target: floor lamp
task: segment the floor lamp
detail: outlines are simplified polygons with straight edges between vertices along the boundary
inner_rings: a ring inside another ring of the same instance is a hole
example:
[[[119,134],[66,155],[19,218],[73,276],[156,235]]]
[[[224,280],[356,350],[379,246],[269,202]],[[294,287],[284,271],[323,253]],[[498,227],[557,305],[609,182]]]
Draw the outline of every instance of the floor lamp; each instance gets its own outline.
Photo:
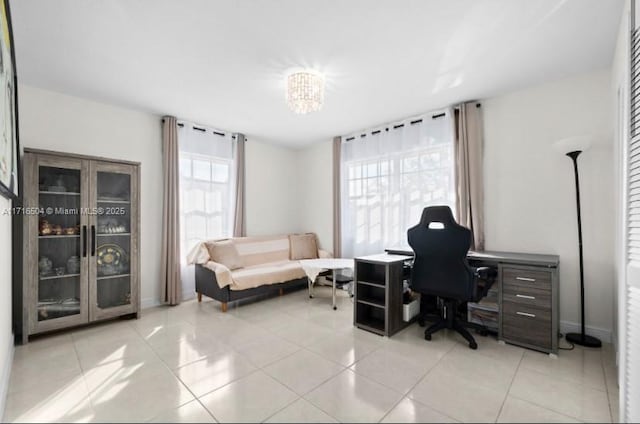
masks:
[[[578,236],[579,258],[580,286],[581,316],[581,333],[570,333],[566,334],[565,339],[569,342],[583,346],[596,348],[601,346],[601,342],[597,337],[590,336],[585,333],[585,309],[583,256],[582,233],[581,211],[579,181],[578,164],[577,160],[579,156],[584,150],[588,149],[591,143],[591,138],[584,136],[564,139],[557,141],[554,146],[558,150],[564,153],[572,159],[574,171],[576,192],[577,216]]]

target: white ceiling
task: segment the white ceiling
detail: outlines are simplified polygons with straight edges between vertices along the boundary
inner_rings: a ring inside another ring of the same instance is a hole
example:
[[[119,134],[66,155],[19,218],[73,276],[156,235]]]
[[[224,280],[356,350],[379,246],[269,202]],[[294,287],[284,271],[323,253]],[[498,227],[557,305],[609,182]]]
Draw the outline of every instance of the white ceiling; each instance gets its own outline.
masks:
[[[489,97],[525,86],[611,65],[623,0],[260,0],[11,0],[19,79],[22,83],[160,114],[165,114],[291,146],[302,145],[439,108],[459,101]],[[324,110],[308,115],[296,115],[289,111],[284,100],[284,76],[293,67],[313,67],[327,76]]]

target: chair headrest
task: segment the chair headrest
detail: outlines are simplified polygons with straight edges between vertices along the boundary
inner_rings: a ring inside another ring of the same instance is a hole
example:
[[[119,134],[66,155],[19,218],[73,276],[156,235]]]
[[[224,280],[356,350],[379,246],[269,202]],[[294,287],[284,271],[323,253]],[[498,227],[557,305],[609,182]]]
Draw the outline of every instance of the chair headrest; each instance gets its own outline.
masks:
[[[454,227],[458,225],[455,220],[452,213],[451,209],[447,206],[431,206],[423,209],[420,224],[428,227],[430,223],[435,222],[441,223],[446,227],[454,225]]]

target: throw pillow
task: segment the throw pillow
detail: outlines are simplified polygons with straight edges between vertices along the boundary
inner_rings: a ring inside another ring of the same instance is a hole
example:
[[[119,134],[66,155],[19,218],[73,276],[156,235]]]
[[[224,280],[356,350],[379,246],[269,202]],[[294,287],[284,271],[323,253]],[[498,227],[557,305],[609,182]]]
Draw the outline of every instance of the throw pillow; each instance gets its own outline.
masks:
[[[209,251],[209,255],[212,261],[219,263],[226,266],[230,270],[241,268],[243,267],[242,261],[232,240],[223,240],[221,241],[211,242],[206,244]]]
[[[314,259],[318,258],[318,250],[316,236],[314,233],[309,233],[305,234],[289,234],[291,259],[293,260],[306,259]]]

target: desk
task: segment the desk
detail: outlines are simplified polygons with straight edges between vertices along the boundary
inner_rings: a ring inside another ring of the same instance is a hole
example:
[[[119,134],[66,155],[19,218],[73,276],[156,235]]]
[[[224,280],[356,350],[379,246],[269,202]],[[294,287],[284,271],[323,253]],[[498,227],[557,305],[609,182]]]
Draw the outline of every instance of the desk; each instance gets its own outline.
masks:
[[[546,255],[510,252],[476,252],[470,251],[467,257],[471,266],[490,266],[498,268],[498,275],[495,283],[498,287],[498,340],[549,353],[557,353],[559,324],[559,257],[555,255]],[[386,248],[386,254],[356,258],[354,280],[356,287],[356,310],[358,298],[357,290],[360,280],[358,269],[366,274],[362,264],[393,264],[394,271],[386,270],[384,282],[387,286],[387,293],[392,295],[384,298],[387,316],[382,327],[386,330],[380,333],[390,336],[404,325],[396,324],[401,320],[402,296],[397,294],[397,290],[402,290],[402,273],[396,269],[412,258],[414,252],[409,248]],[[357,324],[357,311],[353,321]]]

